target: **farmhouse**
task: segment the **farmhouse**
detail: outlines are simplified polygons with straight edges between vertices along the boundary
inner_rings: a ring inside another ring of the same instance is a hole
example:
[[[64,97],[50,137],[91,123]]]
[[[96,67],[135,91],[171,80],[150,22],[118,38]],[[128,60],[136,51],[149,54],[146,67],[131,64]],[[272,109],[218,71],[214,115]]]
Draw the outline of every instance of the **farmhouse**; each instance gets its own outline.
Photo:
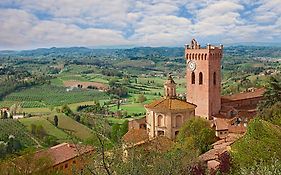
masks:
[[[39,159],[43,157],[48,157],[51,159],[52,163],[52,167],[50,167],[51,169],[56,171],[59,172],[63,172],[63,174],[71,175],[74,174],[79,174],[83,172],[86,164],[89,158],[93,152],[94,151],[93,147],[89,146],[80,145],[76,144],[63,143],[58,145],[57,145],[50,148],[49,149],[40,151],[35,153],[35,159],[37,158]]]

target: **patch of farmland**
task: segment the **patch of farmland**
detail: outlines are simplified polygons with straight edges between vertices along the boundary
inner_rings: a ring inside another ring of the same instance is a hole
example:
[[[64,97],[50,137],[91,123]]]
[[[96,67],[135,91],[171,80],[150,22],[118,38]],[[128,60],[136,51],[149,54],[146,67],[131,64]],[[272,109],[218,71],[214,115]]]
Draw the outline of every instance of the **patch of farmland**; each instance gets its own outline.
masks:
[[[68,80],[70,81],[65,81],[63,82],[64,86],[69,87],[78,87],[79,84],[81,87],[81,84],[83,89],[84,87],[84,89],[89,87],[90,86],[95,87],[100,90],[107,90],[108,88],[108,86],[106,84],[98,82],[85,82],[73,80]]]
[[[34,140],[32,140],[30,133],[26,130],[25,126],[17,120],[9,119],[1,119],[0,122],[0,141],[3,140],[7,140],[7,138],[11,135],[13,135],[15,138],[20,140],[21,144],[28,147],[29,146],[35,146],[36,144]]]
[[[28,89],[24,89],[10,94],[3,100],[6,101],[10,101],[17,102],[21,104],[23,108],[45,107],[52,106],[60,106],[66,104],[77,103],[87,101],[93,101],[97,99],[107,99],[107,95],[103,92],[99,92],[98,90],[76,89],[74,89],[69,91],[68,92],[66,87],[63,87],[51,85],[43,85],[39,86],[36,86]]]
[[[69,117],[62,114],[58,115],[58,127],[63,130],[67,133],[73,135],[82,140],[86,140],[92,137],[94,137],[94,135],[90,129],[84,125],[76,121]],[[48,116],[49,120],[52,121],[53,121],[53,116]]]
[[[67,134],[61,130],[57,128],[45,118],[43,117],[32,117],[28,118],[24,118],[19,120],[21,123],[25,125],[27,129],[31,131],[31,124],[38,125],[36,126],[42,125],[42,126],[45,130],[48,135],[51,135],[56,137],[57,139],[62,140],[67,140],[68,138],[68,134]]]

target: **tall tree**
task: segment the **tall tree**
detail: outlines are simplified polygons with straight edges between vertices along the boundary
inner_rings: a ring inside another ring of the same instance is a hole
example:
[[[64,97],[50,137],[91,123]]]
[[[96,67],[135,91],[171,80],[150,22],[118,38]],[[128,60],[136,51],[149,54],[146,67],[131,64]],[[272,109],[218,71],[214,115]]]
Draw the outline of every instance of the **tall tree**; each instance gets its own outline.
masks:
[[[263,95],[264,99],[259,103],[258,107],[258,111],[260,116],[264,116],[273,105],[279,102],[281,102],[281,81],[279,81],[274,77],[270,77],[268,85],[264,94]]]
[[[54,124],[57,128],[58,126],[58,124],[59,120],[57,115],[55,115],[54,118]]]

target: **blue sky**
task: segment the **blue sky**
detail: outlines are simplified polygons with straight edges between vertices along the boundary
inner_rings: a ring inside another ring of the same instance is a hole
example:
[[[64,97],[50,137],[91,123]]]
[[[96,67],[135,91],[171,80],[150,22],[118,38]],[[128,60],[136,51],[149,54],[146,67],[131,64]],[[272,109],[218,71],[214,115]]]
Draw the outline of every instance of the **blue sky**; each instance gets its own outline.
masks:
[[[217,43],[228,44],[242,42],[280,42],[281,36],[281,0],[227,0],[223,1],[219,0],[0,0],[0,49],[28,49],[42,47],[63,47],[76,46],[99,47],[140,46],[182,46],[193,38],[195,38],[203,45],[207,43]]]

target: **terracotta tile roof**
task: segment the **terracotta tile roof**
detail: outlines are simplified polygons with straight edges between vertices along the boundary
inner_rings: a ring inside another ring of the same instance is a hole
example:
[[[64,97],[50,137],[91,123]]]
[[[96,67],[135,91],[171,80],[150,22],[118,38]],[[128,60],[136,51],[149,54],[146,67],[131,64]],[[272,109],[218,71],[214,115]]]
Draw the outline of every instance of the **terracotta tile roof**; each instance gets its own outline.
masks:
[[[139,144],[137,143],[148,141],[149,138],[148,135],[147,131],[143,129],[131,129],[122,137],[124,138],[122,138],[125,143],[130,144]]]
[[[228,130],[229,124],[228,125],[228,120],[227,119],[219,118],[214,118],[214,123],[216,127],[217,132],[219,130]]]
[[[173,98],[164,98],[162,99],[153,101],[153,102],[144,106],[146,108],[152,109],[167,110],[178,110],[191,109],[195,109],[196,107],[196,105],[191,103],[189,103],[185,101]]]
[[[53,166],[74,158],[80,155],[81,155],[95,151],[94,150],[93,146],[78,145],[66,143],[62,143],[62,144],[57,145],[50,148],[46,150],[39,151],[35,153],[35,158],[49,157],[52,160]]]
[[[259,88],[261,89],[258,89],[252,92],[247,92],[239,93],[231,95],[222,96],[222,103],[232,101],[247,99],[255,98],[260,97],[262,97],[264,92],[265,92],[265,89],[263,88]]]
[[[235,126],[231,125],[230,127],[229,125],[229,132],[232,133],[242,134],[246,132],[247,129],[245,129],[247,128],[242,125],[240,126]]]
[[[211,160],[207,162],[207,166],[209,170],[214,169],[212,170],[217,170],[219,167],[220,166],[220,162],[216,160]]]
[[[225,152],[227,151],[227,147],[222,147],[224,148],[212,149],[203,154],[199,156],[199,159],[204,161],[205,162],[209,161],[210,160],[214,160],[218,159],[219,155],[220,155]]]

